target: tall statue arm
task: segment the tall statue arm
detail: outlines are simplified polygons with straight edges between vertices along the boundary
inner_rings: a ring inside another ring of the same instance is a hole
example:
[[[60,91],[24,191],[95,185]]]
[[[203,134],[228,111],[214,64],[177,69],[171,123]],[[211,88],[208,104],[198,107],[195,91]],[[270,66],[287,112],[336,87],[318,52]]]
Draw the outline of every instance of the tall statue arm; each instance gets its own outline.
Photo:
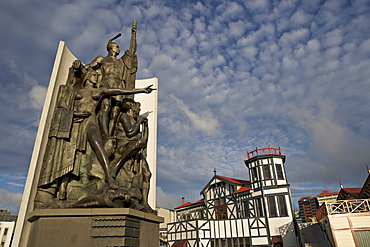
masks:
[[[150,88],[153,86],[151,85],[144,88],[134,89],[130,89],[114,88],[108,89],[108,88],[103,90],[101,96],[110,96],[121,95],[125,95],[141,93],[150,93],[154,90],[157,90],[154,88]]]
[[[137,50],[136,34],[137,26],[137,20],[135,19],[134,18],[132,27],[131,32],[131,34],[130,49],[129,49],[131,54],[135,54]]]

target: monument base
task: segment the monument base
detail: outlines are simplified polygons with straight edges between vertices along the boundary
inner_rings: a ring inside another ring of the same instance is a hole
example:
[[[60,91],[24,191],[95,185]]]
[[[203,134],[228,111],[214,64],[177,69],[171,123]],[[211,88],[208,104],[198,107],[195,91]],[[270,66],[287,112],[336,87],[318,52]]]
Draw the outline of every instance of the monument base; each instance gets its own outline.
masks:
[[[127,208],[90,208],[88,209],[39,209],[34,211],[28,215],[28,220],[31,224],[27,246],[50,247],[111,247],[115,246],[146,247],[159,247],[159,223],[163,223],[163,218],[158,216]]]

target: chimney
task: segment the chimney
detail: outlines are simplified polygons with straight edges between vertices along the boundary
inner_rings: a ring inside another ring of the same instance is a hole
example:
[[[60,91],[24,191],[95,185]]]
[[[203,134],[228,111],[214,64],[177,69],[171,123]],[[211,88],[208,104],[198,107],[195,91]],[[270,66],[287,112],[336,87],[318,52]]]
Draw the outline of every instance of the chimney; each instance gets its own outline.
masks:
[[[182,205],[185,204],[185,197],[182,197]]]

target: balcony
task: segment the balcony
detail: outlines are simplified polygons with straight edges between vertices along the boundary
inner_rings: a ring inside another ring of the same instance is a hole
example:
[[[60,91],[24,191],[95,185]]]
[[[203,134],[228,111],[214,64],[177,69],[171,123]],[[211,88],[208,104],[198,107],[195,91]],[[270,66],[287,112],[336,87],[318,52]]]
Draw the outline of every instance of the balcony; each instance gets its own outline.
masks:
[[[321,205],[318,209],[316,213],[316,216],[318,220],[319,221],[328,215],[342,214],[355,213],[370,213],[370,199],[354,199],[352,200],[344,200],[333,202],[326,202]]]

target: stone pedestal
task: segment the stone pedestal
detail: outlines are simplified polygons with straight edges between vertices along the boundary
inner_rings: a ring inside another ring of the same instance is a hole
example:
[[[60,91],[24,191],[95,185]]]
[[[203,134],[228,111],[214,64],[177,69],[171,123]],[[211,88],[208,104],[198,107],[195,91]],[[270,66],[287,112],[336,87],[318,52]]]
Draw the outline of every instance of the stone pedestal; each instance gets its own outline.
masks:
[[[36,210],[28,215],[27,219],[31,224],[27,244],[26,246],[51,247],[113,247],[120,246],[124,247],[128,246],[133,247],[159,247],[159,223],[163,223],[163,218],[150,214],[127,208],[118,209],[114,208],[101,208],[97,209],[50,209]]]

